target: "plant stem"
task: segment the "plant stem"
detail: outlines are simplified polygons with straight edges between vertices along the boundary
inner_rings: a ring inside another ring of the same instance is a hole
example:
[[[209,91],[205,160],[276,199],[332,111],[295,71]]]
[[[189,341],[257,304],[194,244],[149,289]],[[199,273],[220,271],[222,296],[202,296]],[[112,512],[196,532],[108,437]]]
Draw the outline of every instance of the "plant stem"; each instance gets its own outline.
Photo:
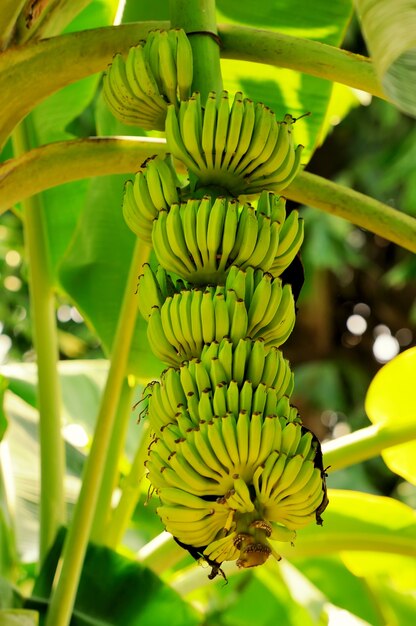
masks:
[[[16,580],[18,573],[18,569],[17,565],[19,561],[16,540],[15,505],[15,500],[14,485],[9,446],[7,440],[0,440],[0,447],[0,525],[1,529],[0,538],[0,569],[3,578],[10,580]]]
[[[416,556],[416,547],[412,531],[406,533],[407,523],[403,524],[404,533],[400,533],[401,525],[397,528],[397,532],[393,533],[388,523],[383,527],[384,520],[363,525],[361,519],[354,514],[354,508],[349,513],[342,504],[343,495],[349,496],[355,492],[329,490],[330,501],[335,504],[336,511],[331,520],[327,517],[323,527],[310,527],[300,530],[296,539],[295,545],[281,542],[272,543],[278,553],[290,561],[300,558],[319,556],[347,551],[357,551],[387,553],[404,555],[411,558]],[[173,574],[169,580],[169,585],[184,597],[196,589],[200,590],[211,584],[204,570],[196,564]],[[234,562],[226,562],[223,569],[228,577],[240,571]],[[377,505],[377,499],[388,500],[381,496],[369,496],[368,508],[372,506],[373,502]],[[363,501],[354,502],[352,497],[351,505],[363,505]],[[338,528],[342,523],[342,531]]]
[[[314,207],[347,220],[411,251],[416,253],[416,220],[407,214],[392,208],[373,198],[313,174],[302,171],[284,191],[284,197]]]
[[[63,551],[62,569],[55,589],[52,595],[45,626],[68,626],[70,621],[85,553],[89,538],[98,496],[98,491],[104,470],[113,429],[116,409],[124,378],[137,316],[137,298],[135,294],[138,268],[148,259],[150,249],[137,239],[133,254],[113,346],[111,363],[106,385],[101,401],[93,443],[86,467],[80,494],[74,513],[74,517],[66,538]]]
[[[110,522],[105,530],[103,541],[110,548],[116,549],[121,541],[130,521],[139,498],[140,494],[142,480],[145,474],[144,463],[147,457],[149,441],[149,425],[147,421],[141,424],[141,438],[129,473],[124,480],[121,487],[121,496],[118,504],[114,511]]]
[[[281,555],[287,558],[298,558],[318,556],[343,551],[357,551],[389,553],[412,557],[416,557],[416,552],[414,539],[410,537],[402,537],[399,533],[395,536],[384,534],[371,533],[367,532],[358,533],[352,533],[348,531],[344,533],[331,533],[322,529],[322,533],[306,537],[301,539],[300,533],[295,547],[289,546],[285,544],[279,544],[278,550]]]
[[[19,158],[9,160],[0,166],[0,213],[27,196],[66,182],[106,174],[135,172],[138,163],[151,154],[163,155],[166,151],[166,143],[164,139],[141,138],[93,138],[51,144],[38,148]],[[416,252],[416,222],[415,218],[367,196],[313,174],[302,171],[284,192],[285,197],[320,209],[348,220],[381,236],[411,251]]]
[[[108,137],[93,137],[82,139],[56,142],[38,147],[18,157],[0,164],[0,214],[7,210],[14,204],[34,194],[64,183],[94,176],[103,176],[116,173],[133,173],[149,155],[164,155],[166,151],[166,140],[161,138],[139,137],[134,138]]]
[[[328,472],[333,472],[376,456],[385,449],[397,445],[404,443],[416,438],[416,422],[412,422],[402,423],[398,422],[373,425],[359,430],[324,444],[322,448],[325,466],[328,466]]]
[[[206,99],[209,91],[222,92],[222,82],[220,62],[220,51],[216,18],[215,0],[170,0],[171,26],[183,28],[189,37],[193,53],[193,67],[194,75],[192,87],[194,91],[200,91],[203,103]]]
[[[90,540],[96,543],[106,543],[105,539],[106,535],[105,530],[111,516],[113,492],[117,485],[119,477],[119,464],[123,452],[128,425],[132,414],[132,399],[134,390],[134,386],[130,384],[129,377],[126,377],[122,384],[117,408],[115,414],[113,429],[110,440],[105,467],[101,478],[94,518],[91,531]]]
[[[66,0],[49,0],[49,2],[43,5],[40,15],[27,26],[25,15],[20,15],[17,26],[17,31],[15,39],[15,43],[23,44],[30,40],[36,40],[59,35],[64,29],[87,5],[91,3],[91,0],[72,0],[69,2]]]
[[[227,58],[268,64],[304,72],[313,76],[344,84],[370,93],[380,98],[386,99],[372,63],[370,59],[323,43],[280,33],[232,24],[219,25],[219,31],[223,44],[222,57]]]
[[[19,14],[26,2],[26,0],[3,0],[0,13],[0,51],[4,50],[8,45],[13,33]]]
[[[50,263],[42,202],[39,196],[34,196],[22,201],[25,242],[29,275],[29,286],[34,346],[37,360],[38,378],[37,386],[39,418],[40,462],[40,561],[42,561],[54,541],[58,528],[66,522],[66,511],[64,495],[65,455],[64,443],[61,433],[61,393],[58,369],[59,354],[58,349],[53,279]],[[20,155],[30,149],[29,128],[29,121],[25,120],[13,133],[13,146],[16,154]]]
[[[175,542],[170,534],[164,531],[158,535],[152,540],[140,549],[137,554],[137,558],[141,564],[147,567],[157,574],[160,574],[167,569],[177,564],[187,556],[186,552]]]

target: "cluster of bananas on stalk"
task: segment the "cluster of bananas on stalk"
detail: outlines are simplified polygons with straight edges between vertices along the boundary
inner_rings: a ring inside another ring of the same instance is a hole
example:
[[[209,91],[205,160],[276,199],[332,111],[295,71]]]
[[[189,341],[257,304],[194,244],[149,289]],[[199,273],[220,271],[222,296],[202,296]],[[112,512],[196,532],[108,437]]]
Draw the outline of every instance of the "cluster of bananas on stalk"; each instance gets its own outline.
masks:
[[[151,484],[161,502],[157,510],[167,530],[194,556],[202,556],[212,567],[211,578],[218,574],[224,561],[235,560],[241,568],[263,564],[270,554],[279,558],[273,542],[293,542],[296,530],[315,520],[319,525],[328,502],[320,443],[315,435],[303,426],[297,410],[291,403],[294,376],[280,349],[295,324],[295,304],[290,285],[283,282],[282,273],[293,263],[303,240],[303,223],[296,210],[286,215],[285,200],[277,195],[293,179],[300,167],[301,146],[294,147],[292,129],[294,120],[289,114],[279,123],[270,109],[237,93],[230,106],[229,94],[211,92],[204,103],[197,92],[191,95],[193,53],[183,31],[151,32],[146,42],[131,50],[126,61],[116,56],[105,80],[105,95],[115,113],[143,127],[143,119],[155,129],[164,121],[168,150],[188,169],[188,182],[178,178],[171,156],[146,159],[133,181],[126,183],[123,205],[124,220],[138,237],[152,244],[159,266],[144,265],[138,282],[139,310],[148,323],[148,340],[153,351],[167,366],[159,380],[148,384],[142,400],[153,434],[146,463]],[[186,81],[180,70],[179,56],[187,54]],[[239,203],[239,194],[256,194],[252,202]]]
[[[157,276],[147,265],[139,279],[138,289],[141,305],[141,312],[148,321],[148,339],[154,353],[163,361],[170,365],[179,365],[183,361],[199,356],[204,346],[227,336],[233,345],[237,347],[239,340],[248,336],[253,339],[261,338],[266,347],[273,346],[277,347],[284,343],[292,331],[295,321],[295,305],[290,286],[282,284],[280,278],[275,278],[259,269],[254,270],[251,266],[243,270],[235,266],[230,268],[224,285],[206,285],[203,289],[181,283],[175,287],[180,287],[181,291],[164,296],[157,280]]]
[[[256,207],[248,203],[240,205],[235,198],[205,196],[200,199],[179,200],[180,187],[169,156],[167,159],[153,158],[146,161],[134,180],[126,183],[123,205],[124,217],[130,228],[145,241],[152,244],[159,261],[166,269],[181,276],[193,284],[217,284],[223,282],[230,267],[236,265],[243,269],[251,267],[279,276],[291,263],[299,250],[303,239],[303,222],[296,211],[292,211],[286,220],[285,200],[269,191],[262,191]]]
[[[192,52],[188,38],[182,29],[174,29],[167,31],[150,31],[146,40],[130,48],[125,60],[121,54],[116,54],[104,77],[103,89],[106,101],[114,116],[124,123],[135,125],[147,130],[164,130],[168,104],[178,107],[181,100],[186,100],[190,95],[193,73]]]
[[[292,129],[294,118],[287,114],[282,122],[277,122],[273,111],[262,103],[255,103],[251,100],[243,97],[241,92],[236,92],[230,109],[228,91],[223,91],[220,97],[215,92],[211,92],[203,107],[198,93],[193,94],[191,98],[181,102],[179,111],[173,106],[168,106],[166,121],[166,133],[168,147],[173,156],[182,161],[197,178],[197,188],[213,185],[225,188],[232,195],[260,193],[265,188],[277,193],[289,185],[299,170],[302,148],[301,144],[294,149]]]

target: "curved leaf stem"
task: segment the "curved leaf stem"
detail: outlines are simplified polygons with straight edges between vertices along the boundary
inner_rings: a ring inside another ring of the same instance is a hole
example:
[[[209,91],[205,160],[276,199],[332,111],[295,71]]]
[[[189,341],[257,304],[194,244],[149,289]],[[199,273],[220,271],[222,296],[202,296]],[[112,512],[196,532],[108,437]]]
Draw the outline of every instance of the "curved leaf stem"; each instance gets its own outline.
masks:
[[[372,425],[326,443],[322,447],[324,458],[324,465],[328,466],[327,471],[332,472],[349,466],[371,458],[380,454],[384,449],[416,439],[416,422],[410,422],[406,423],[389,423]]]
[[[33,150],[19,158],[9,160],[0,166],[0,213],[11,207],[14,203],[43,190],[66,182],[96,176],[119,173],[132,173],[137,170],[140,163],[151,154],[163,154],[167,151],[165,139],[141,138],[109,138],[104,137],[53,143]],[[301,172],[284,192],[285,197],[320,209],[348,220],[353,223],[369,230],[411,251],[416,253],[416,219],[406,214],[370,197],[311,173]]]
[[[168,532],[163,531],[139,550],[136,556],[138,561],[143,565],[147,567],[157,574],[161,574],[169,568],[175,566],[185,558],[188,554],[174,540],[172,536]]]
[[[54,541],[58,528],[66,522],[66,511],[64,495],[65,455],[64,443],[61,433],[61,393],[58,369],[58,361],[59,357],[55,308],[55,296],[48,252],[48,243],[45,228],[43,205],[39,196],[32,196],[22,201],[25,243],[29,273],[29,287],[34,343],[36,355],[38,376],[37,391],[37,401],[39,412],[40,470],[40,560],[42,561]],[[25,121],[15,129],[13,136],[13,146],[16,154],[23,154],[30,146],[30,135],[29,122]]]
[[[309,537],[303,538],[299,535],[294,546],[286,543],[276,543],[276,550],[279,555],[291,561],[298,558],[320,557],[324,554],[331,554],[344,551],[364,551],[397,554],[411,557],[416,555],[415,543],[412,537],[391,536],[391,533],[375,532],[367,530],[360,534],[356,533],[342,533],[326,531],[325,526],[318,532]],[[169,581],[170,586],[178,592],[183,597],[196,590],[200,590],[208,585],[212,584],[207,575],[207,570],[196,564],[173,574]],[[227,578],[241,571],[234,562],[225,562],[223,568]]]
[[[354,88],[362,90],[380,98],[386,99],[372,63],[371,59],[333,46],[316,41],[287,35],[277,32],[231,24],[219,26],[219,31],[223,44],[222,57],[237,60],[242,60],[267,64],[303,72],[313,76],[344,84]]]
[[[6,50],[0,57],[0,91],[2,95],[2,115],[0,129],[0,150],[16,124],[40,102],[48,96],[67,85],[97,72],[104,71],[116,52],[127,53],[128,49],[146,35],[149,30],[156,28],[168,28],[170,24],[164,21],[150,21],[89,30],[67,34]],[[227,58],[242,58],[246,60],[278,65],[357,87],[379,97],[384,97],[370,60],[325,44],[282,34],[237,26],[219,25],[217,30],[225,45],[220,55]]]
[[[345,219],[358,226],[366,229],[413,252],[416,252],[416,219],[373,198],[311,173],[302,171],[284,191],[284,196],[299,203],[311,206]]]
[[[0,214],[10,208],[16,203],[32,195],[61,184],[94,176],[133,172],[137,171],[142,162],[151,155],[166,153],[166,140],[146,137],[96,137],[67,141],[61,141],[38,147],[14,159],[9,160],[0,165]]]
[[[137,316],[137,297],[135,293],[137,281],[137,270],[148,258],[150,249],[137,239],[132,259],[113,345],[111,364],[98,415],[94,438],[84,475],[81,490],[72,521],[68,531],[63,550],[62,568],[52,596],[45,626],[68,626],[79,582],[80,575],[93,521],[97,500],[114,426],[115,415],[121,390],[125,376],[126,367]]]

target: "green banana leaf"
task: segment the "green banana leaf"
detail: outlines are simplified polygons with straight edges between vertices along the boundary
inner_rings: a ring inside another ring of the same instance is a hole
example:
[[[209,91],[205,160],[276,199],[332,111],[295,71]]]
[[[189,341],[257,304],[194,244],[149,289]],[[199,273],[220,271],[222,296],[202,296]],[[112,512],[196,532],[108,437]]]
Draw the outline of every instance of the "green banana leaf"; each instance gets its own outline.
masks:
[[[355,0],[356,7],[365,39],[380,81],[389,98],[399,109],[416,118],[416,4],[407,0]]]
[[[416,513],[408,506],[391,498],[353,491],[330,489],[328,492],[330,504],[323,515],[324,521],[323,527],[312,525],[307,526],[298,532],[294,547],[276,543],[277,551],[284,556],[293,559],[300,557],[328,554],[339,551],[350,550],[378,551],[411,556],[416,556]]]
[[[407,350],[382,367],[374,378],[368,390],[365,403],[365,407],[369,418],[373,424],[387,423],[396,424],[404,424],[414,422],[415,418],[414,385],[416,366],[416,347]],[[411,442],[390,448],[383,451],[382,455],[388,467],[411,483],[416,485],[416,441]]]
[[[284,580],[292,597],[300,603],[307,611],[312,619],[314,624],[325,626],[329,623],[338,623],[338,621],[345,620],[350,626],[374,626],[353,613],[335,605],[323,594],[321,589],[313,584],[295,567],[291,564],[287,562],[282,562],[279,567],[276,562],[270,561],[265,569],[259,571],[257,575],[268,584],[269,588],[273,588],[277,580],[281,578]]]
[[[36,409],[36,387],[37,377],[35,365],[27,363],[2,366],[2,372],[8,381],[9,389],[5,396],[5,409],[10,423],[4,438],[9,450],[10,463],[7,478],[16,495],[14,520],[17,546],[20,557],[24,562],[36,560],[39,522],[39,503],[40,483],[39,470],[38,413]],[[108,362],[100,360],[89,361],[64,361],[59,364],[60,380],[62,395],[63,432],[65,439],[67,470],[65,482],[65,496],[68,504],[71,508],[77,499],[83,469],[88,448],[94,432],[95,422],[100,400],[108,369]],[[2,551],[0,558],[0,569],[4,560],[3,571],[9,570],[14,560],[12,530],[7,516],[2,520],[8,524],[2,528],[1,510],[2,504],[0,483],[0,533],[6,542],[9,552]],[[137,413],[133,409],[127,435],[123,467],[128,468],[137,447],[140,436],[140,430],[137,424]],[[143,542],[161,530],[157,516],[148,515],[148,523],[141,537]],[[137,387],[137,396],[140,397],[141,388]]]
[[[122,626],[159,626],[164,623],[173,626],[197,626],[200,622],[199,616],[193,608],[185,602],[168,586],[158,577],[149,570],[138,563],[107,548],[90,544],[87,550],[71,623],[74,626]],[[45,560],[34,587],[32,597],[26,601],[26,607],[35,607],[44,613],[46,607],[61,552],[64,536],[63,531],[58,534],[56,541]]]
[[[290,591],[284,581],[279,577],[274,578],[272,584],[268,584],[270,577],[253,575],[244,577],[244,584],[240,579],[240,575],[230,579],[228,584],[231,588],[232,595],[228,597],[228,606],[224,601],[224,607],[217,617],[224,620],[225,624],[238,624],[238,626],[250,626],[254,624],[258,626],[269,626],[273,624],[283,624],[287,626],[296,626],[300,624],[304,626],[316,626],[316,622],[312,620],[306,609],[292,597]],[[215,623],[215,613],[211,619]],[[238,594],[239,588],[245,591]],[[234,594],[235,601],[231,602]]]
[[[296,559],[295,565],[328,599],[331,603],[351,613],[375,626],[384,626],[374,598],[370,593],[365,580],[361,577],[355,576],[343,562],[339,555],[317,556],[313,558],[303,559]]]

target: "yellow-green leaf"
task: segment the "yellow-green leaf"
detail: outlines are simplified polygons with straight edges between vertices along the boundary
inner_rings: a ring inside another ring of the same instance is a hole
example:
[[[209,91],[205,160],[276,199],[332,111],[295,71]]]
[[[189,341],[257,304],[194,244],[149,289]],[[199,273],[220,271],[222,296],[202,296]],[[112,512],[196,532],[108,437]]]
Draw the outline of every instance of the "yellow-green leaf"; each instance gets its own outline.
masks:
[[[415,387],[416,359],[416,348],[411,348],[401,354],[381,368],[373,380],[367,393],[365,407],[369,418],[373,424],[403,424],[413,422],[416,418]],[[382,454],[387,465],[395,472],[411,483],[416,484],[416,440],[384,450]]]
[[[357,11],[361,21],[362,29],[378,75],[385,92],[393,103],[400,109],[410,115],[416,117],[416,4],[407,0],[356,0]]]

